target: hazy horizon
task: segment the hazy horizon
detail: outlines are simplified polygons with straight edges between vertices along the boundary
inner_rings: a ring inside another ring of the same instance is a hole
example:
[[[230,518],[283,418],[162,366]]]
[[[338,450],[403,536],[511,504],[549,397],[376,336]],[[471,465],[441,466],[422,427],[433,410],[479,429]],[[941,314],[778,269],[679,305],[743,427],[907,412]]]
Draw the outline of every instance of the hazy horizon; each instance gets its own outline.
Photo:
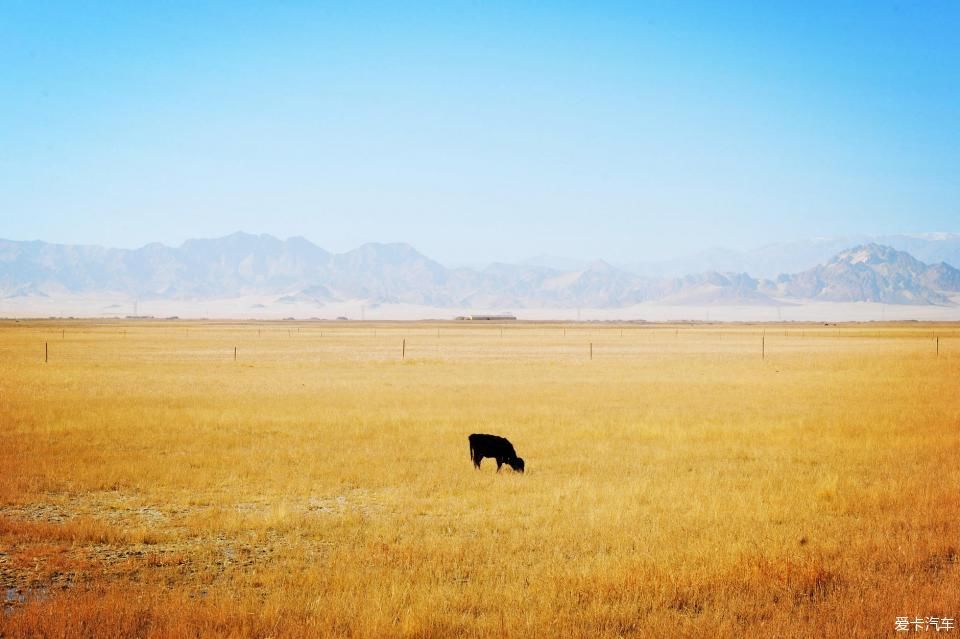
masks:
[[[749,253],[772,247],[809,243],[813,244],[820,243],[835,244],[850,240],[843,248],[852,248],[858,244],[882,242],[883,237],[896,236],[928,240],[960,238],[960,232],[943,230],[912,233],[893,233],[886,236],[853,235],[839,236],[804,237],[770,242],[738,249],[727,246],[714,245],[684,253],[665,255],[658,259],[636,259],[631,262],[614,260],[602,255],[588,256],[560,255],[543,251],[537,252],[534,246],[529,251],[512,259],[502,260],[489,259],[483,260],[455,259],[449,262],[441,260],[421,249],[416,242],[402,239],[363,242],[340,251],[334,250],[310,237],[302,235],[279,236],[269,233],[239,229],[219,236],[199,237],[187,237],[176,243],[153,241],[142,244],[120,246],[101,243],[52,242],[43,238],[24,238],[0,237],[0,240],[19,242],[40,242],[50,244],[92,246],[104,248],[135,251],[153,244],[160,244],[172,248],[180,248],[185,242],[200,240],[220,240],[237,234],[254,237],[267,236],[284,242],[296,239],[303,239],[320,248],[333,253],[346,253],[368,244],[395,244],[406,245],[447,267],[479,267],[496,263],[520,264],[543,259],[574,263],[605,262],[622,265],[678,261],[717,252]]]
[[[513,262],[541,254],[616,262],[665,259],[718,247],[739,250],[810,237],[877,235],[953,230],[960,215],[960,81],[960,47],[954,33],[960,7],[944,2],[904,5],[878,3],[716,6],[705,3],[536,7],[512,4],[321,7],[296,5],[246,6],[227,3],[144,5],[7,4],[0,25],[0,54],[6,62],[0,85],[0,210],[4,238],[133,248],[157,241],[174,247],[189,238],[225,236],[239,229],[282,237],[303,236],[330,251],[343,252],[366,242],[406,241],[442,263]]]

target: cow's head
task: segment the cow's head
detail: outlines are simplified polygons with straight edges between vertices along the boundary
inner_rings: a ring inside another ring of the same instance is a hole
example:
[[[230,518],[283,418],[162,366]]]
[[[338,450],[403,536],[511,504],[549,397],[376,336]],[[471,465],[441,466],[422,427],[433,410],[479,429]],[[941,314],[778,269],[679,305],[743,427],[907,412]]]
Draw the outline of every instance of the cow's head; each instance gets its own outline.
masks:
[[[507,462],[511,467],[514,471],[518,472],[523,473],[525,469],[525,464],[523,459],[519,457],[516,457],[512,460]]]

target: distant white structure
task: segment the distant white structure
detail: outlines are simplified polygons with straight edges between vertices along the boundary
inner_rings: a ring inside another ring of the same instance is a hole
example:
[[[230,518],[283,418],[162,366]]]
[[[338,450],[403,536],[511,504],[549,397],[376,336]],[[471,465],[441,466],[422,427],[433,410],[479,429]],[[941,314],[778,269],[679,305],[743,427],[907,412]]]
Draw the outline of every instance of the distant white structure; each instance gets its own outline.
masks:
[[[502,315],[475,315],[459,316],[455,318],[456,320],[473,321],[500,321],[515,320],[518,318],[513,315],[504,314]]]

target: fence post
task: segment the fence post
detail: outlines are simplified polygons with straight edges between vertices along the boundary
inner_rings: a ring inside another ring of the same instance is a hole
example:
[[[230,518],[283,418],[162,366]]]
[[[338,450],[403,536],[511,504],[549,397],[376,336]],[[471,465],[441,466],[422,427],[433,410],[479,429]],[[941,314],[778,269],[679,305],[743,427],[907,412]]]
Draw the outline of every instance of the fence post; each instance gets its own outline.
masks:
[[[405,341],[406,343],[405,337],[402,341],[402,348],[401,359],[404,360],[405,358]]]
[[[762,337],[762,359],[765,359],[765,333]]]
[[[590,358],[591,362],[593,358],[593,345],[591,341],[590,343]]]
[[[45,363],[49,362],[48,361],[48,342],[45,342]]]
[[[938,358],[939,356],[939,336],[936,336],[936,354]]]
[[[238,360],[237,359],[237,348],[235,345],[234,350],[234,361]]]

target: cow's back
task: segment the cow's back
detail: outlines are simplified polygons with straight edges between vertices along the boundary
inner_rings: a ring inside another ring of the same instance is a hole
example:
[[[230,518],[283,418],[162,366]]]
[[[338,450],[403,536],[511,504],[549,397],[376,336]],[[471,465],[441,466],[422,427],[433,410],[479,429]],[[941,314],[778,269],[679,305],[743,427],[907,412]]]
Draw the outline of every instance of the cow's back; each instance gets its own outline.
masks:
[[[498,454],[511,457],[516,457],[516,453],[510,441],[505,438],[495,435],[474,433],[468,436],[471,449],[480,452]]]

